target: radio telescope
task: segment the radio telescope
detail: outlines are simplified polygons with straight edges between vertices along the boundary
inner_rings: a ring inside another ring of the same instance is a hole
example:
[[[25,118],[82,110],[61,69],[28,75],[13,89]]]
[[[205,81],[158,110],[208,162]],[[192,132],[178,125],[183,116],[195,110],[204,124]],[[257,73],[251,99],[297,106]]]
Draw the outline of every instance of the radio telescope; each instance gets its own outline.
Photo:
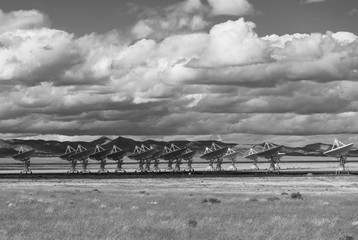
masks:
[[[253,160],[253,164],[250,168],[250,169],[255,170],[259,170],[259,167],[257,165],[257,161],[259,157],[258,158],[257,151],[252,148],[250,148],[248,155],[245,156],[245,158],[252,160]]]
[[[196,153],[196,151],[193,151],[188,148],[187,148],[184,154],[181,156],[183,160],[186,160],[188,165],[187,164],[187,168],[183,171],[188,170],[190,172],[194,172],[194,170],[192,166],[193,160],[193,158]]]
[[[228,147],[221,147],[213,142],[210,148],[206,147],[206,148],[203,155],[199,158],[209,161],[209,165],[206,170],[212,171],[216,170],[217,171],[221,171],[223,170],[221,166],[223,159],[223,157],[226,153],[228,149]],[[215,169],[214,170],[213,164],[215,161],[215,159],[217,164]]]
[[[159,163],[160,159],[159,159],[163,153],[163,151],[161,150],[156,149],[156,150],[153,154],[149,160],[146,161],[150,164],[152,160],[153,162],[153,170],[148,169],[150,170],[148,171],[159,172],[160,172],[159,165]]]
[[[71,163],[71,169],[67,171],[68,175],[70,173],[78,173],[78,170],[76,168],[77,164],[77,160],[71,158],[70,160],[70,155],[74,154],[76,151],[76,149],[75,149],[69,145],[68,145],[64,154],[59,156],[60,159],[68,161]]]
[[[115,171],[116,173],[119,172],[127,172],[123,169],[122,164],[123,166],[123,159],[126,154],[127,154],[128,150],[126,149],[123,150],[115,145],[113,145],[111,152],[107,157],[109,159],[116,161],[117,165],[117,167]]]
[[[107,160],[107,156],[111,153],[111,149],[105,149],[102,147],[98,145],[96,145],[95,149],[93,153],[94,154],[89,155],[89,158],[95,160],[99,161],[100,165],[100,169],[98,172],[99,174],[104,173],[109,173],[109,172],[105,167]]]
[[[35,152],[35,150],[34,149],[30,150],[26,149],[25,147],[21,146],[19,151],[17,155],[12,156],[13,159],[24,162],[24,170],[21,171],[20,174],[28,174],[28,173],[32,174],[32,172],[29,168],[31,164],[30,161],[30,159]]]
[[[280,169],[279,166],[279,162],[281,158],[284,154],[278,152],[282,149],[283,145],[278,145],[280,146],[274,145],[275,144],[269,142],[265,142],[264,146],[262,151],[256,153],[257,156],[268,159],[270,162],[270,166],[268,170],[266,171],[269,173]]]
[[[336,174],[338,174],[342,172],[347,172],[349,175],[349,172],[348,167],[345,166],[346,162],[347,156],[349,152],[352,148],[354,144],[355,143],[345,144],[341,142],[337,139],[335,139],[332,147],[331,150],[324,152],[325,155],[339,159],[340,162],[338,167],[336,171]]]
[[[180,148],[174,144],[171,144],[170,148],[166,147],[164,147],[164,150],[162,156],[161,154],[161,158],[167,161],[168,161],[168,166],[167,171],[173,171],[172,165],[175,160],[175,166],[174,171],[176,172],[181,170],[180,166],[182,162],[182,157],[186,152],[187,148]]]
[[[238,170],[236,166],[235,165],[237,156],[241,153],[240,152],[235,150],[232,148],[228,148],[227,152],[226,153],[223,157],[225,159],[231,160],[231,164],[229,168],[228,169],[228,170],[233,171],[234,171]]]
[[[90,170],[87,169],[88,164],[88,160],[89,156],[93,154],[94,150],[92,149],[87,149],[84,147],[80,145],[79,144],[75,152],[76,153],[71,154],[68,159],[71,161],[75,161],[73,160],[80,161],[82,164],[82,169],[80,173],[90,173]]]
[[[154,147],[149,148],[142,144],[141,147],[135,146],[135,148],[132,154],[128,156],[130,158],[138,161],[139,163],[139,167],[136,171],[142,172],[146,171],[150,171],[150,165],[152,157],[157,151],[157,149],[153,148]],[[144,164],[146,164],[145,169],[144,168]]]

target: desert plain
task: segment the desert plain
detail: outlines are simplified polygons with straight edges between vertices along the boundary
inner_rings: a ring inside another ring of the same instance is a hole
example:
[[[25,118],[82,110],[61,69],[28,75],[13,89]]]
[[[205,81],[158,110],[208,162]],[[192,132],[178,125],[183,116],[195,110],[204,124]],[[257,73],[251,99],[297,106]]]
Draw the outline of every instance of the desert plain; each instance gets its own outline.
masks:
[[[44,179],[38,178],[20,179],[0,179],[0,239],[209,239],[358,239],[358,183],[356,175],[308,175],[297,176],[274,175],[226,177],[206,177],[160,178],[96,179]]]

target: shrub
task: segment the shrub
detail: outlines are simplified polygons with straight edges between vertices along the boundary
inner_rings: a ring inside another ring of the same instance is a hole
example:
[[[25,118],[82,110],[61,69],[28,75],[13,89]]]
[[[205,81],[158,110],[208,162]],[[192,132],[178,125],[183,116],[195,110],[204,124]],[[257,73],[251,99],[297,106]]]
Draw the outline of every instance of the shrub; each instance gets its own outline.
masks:
[[[290,199],[303,199],[302,195],[298,192],[296,193],[291,193],[290,197],[292,198]]]
[[[190,219],[188,222],[189,227],[195,228],[197,225],[197,221],[193,219]]]
[[[217,204],[221,202],[219,199],[215,198],[210,198],[208,199],[204,199],[200,202],[204,203],[208,203],[208,202],[212,204]]]
[[[208,201],[213,204],[220,203],[221,201],[216,198],[209,198]]]
[[[341,237],[340,236],[339,240],[354,240],[354,237],[350,235],[345,235]]]

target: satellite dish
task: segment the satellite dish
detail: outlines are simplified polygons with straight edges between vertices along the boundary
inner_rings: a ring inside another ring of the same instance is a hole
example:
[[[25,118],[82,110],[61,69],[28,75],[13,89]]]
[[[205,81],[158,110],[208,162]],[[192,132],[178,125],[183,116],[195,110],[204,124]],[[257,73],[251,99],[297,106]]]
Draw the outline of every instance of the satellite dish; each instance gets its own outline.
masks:
[[[95,160],[99,161],[100,165],[100,169],[98,172],[98,174],[105,173],[109,173],[109,171],[105,168],[107,157],[111,152],[112,149],[105,149],[102,147],[98,145],[97,144],[93,154],[89,155],[89,158]]]
[[[355,143],[345,144],[341,142],[337,139],[335,139],[333,145],[331,149],[323,153],[325,154],[325,155],[339,159],[340,163],[336,171],[336,174],[343,172],[347,172],[349,175],[349,171],[348,169],[345,165],[346,163],[347,156],[349,152],[352,148],[354,144]]]
[[[229,147],[226,153],[223,157],[223,159],[226,159],[231,160],[231,164],[229,168],[227,168],[229,169],[227,170],[234,171],[238,170],[236,166],[235,165],[237,156],[241,153],[240,152],[235,150],[236,149],[230,148]]]
[[[19,152],[15,155],[11,157],[16,160],[21,161],[24,163],[24,170],[21,171],[20,174],[28,174],[28,173],[32,174],[32,172],[29,167],[31,166],[30,160],[32,156],[35,152],[35,149],[29,150],[21,145]]]
[[[88,163],[88,157],[94,153],[94,150],[92,149],[87,149],[79,144],[74,154],[69,155],[68,159],[71,161],[80,161],[82,164],[82,169],[80,173],[89,173],[91,172],[87,169]]]
[[[279,151],[282,149],[283,145],[276,145],[270,142],[265,142],[264,146],[262,150],[262,151],[255,153],[258,155],[257,156],[268,159],[270,163],[270,166],[267,171],[269,173],[280,169],[279,164],[280,160],[282,157],[283,156]]]
[[[245,158],[252,160],[253,160],[253,165],[249,168],[255,170],[259,170],[259,167],[257,165],[258,158],[259,158],[257,154],[257,151],[252,148],[250,148],[248,155],[245,156]]]
[[[122,149],[118,147],[115,145],[113,145],[111,152],[107,157],[109,159],[116,161],[117,165],[117,167],[115,171],[116,173],[119,172],[126,172],[124,168],[122,167],[123,163],[123,159],[126,154],[128,153],[128,149]]]
[[[150,171],[150,167],[151,159],[153,156],[157,151],[158,150],[152,147],[149,148],[142,144],[140,147],[137,146],[136,145],[132,154],[128,156],[130,158],[138,161],[139,163],[139,167],[135,172],[140,171],[138,172]],[[144,170],[144,163],[146,163],[146,167]]]
[[[74,154],[76,151],[76,149],[75,149],[69,145],[68,145],[65,151],[65,153],[59,156],[60,159],[68,161],[71,163],[71,167],[70,170],[67,171],[67,174],[72,173],[78,173],[78,170],[76,168],[77,164],[77,160],[75,159],[70,158],[70,156]]]
[[[172,166],[172,164],[175,160],[175,166],[174,171],[176,172],[180,171],[181,168],[180,167],[182,161],[182,157],[186,152],[187,148],[186,147],[182,148],[180,148],[174,144],[170,144],[172,145],[168,148],[169,147],[164,147],[163,153],[161,156],[161,158],[167,161],[168,161],[168,166],[167,171],[173,171]]]
[[[206,148],[203,155],[199,158],[209,161],[209,165],[207,168],[207,170],[212,171],[216,170],[217,171],[221,171],[222,169],[221,165],[223,160],[223,156],[227,153],[228,147],[222,147],[218,145],[213,142],[210,148],[206,147]],[[214,169],[213,165],[214,161],[216,161],[217,165],[215,169]]]
[[[188,170],[190,172],[194,172],[194,170],[192,166],[193,160],[194,155],[195,157],[196,151],[193,151],[188,148],[187,148],[186,152],[182,155],[182,159],[187,161],[187,168],[184,170]]]

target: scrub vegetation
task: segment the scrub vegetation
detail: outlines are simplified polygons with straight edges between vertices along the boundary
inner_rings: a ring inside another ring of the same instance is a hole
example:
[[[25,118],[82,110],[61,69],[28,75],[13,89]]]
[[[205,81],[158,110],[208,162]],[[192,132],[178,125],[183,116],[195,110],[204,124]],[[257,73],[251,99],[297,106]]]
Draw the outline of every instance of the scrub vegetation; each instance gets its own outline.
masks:
[[[280,185],[279,177],[263,178],[230,179],[231,184],[226,185],[228,179],[185,179],[139,179],[117,180],[74,180],[48,181],[28,180],[24,181],[6,180],[0,183],[0,239],[156,239],[283,239],[355,239],[358,234],[358,222],[356,184],[352,181],[353,177],[339,178],[335,181],[330,178],[319,178],[320,184],[302,185],[298,186],[300,193],[292,186],[299,179],[295,178],[289,185],[290,177],[283,181],[286,185]],[[308,182],[315,178],[302,178],[301,182]],[[258,184],[244,185],[252,179]],[[190,188],[195,185],[202,184],[200,188]],[[331,185],[330,183],[337,181],[341,183]],[[237,189],[231,187],[237,183]],[[349,190],[339,191],[344,188]]]

